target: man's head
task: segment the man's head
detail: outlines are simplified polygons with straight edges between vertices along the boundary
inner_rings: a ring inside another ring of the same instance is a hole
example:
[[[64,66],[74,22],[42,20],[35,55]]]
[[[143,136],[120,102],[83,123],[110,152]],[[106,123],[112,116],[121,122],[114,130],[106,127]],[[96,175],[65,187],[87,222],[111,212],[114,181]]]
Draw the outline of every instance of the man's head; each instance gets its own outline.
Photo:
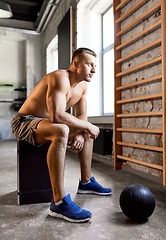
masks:
[[[95,72],[96,64],[96,58],[97,56],[95,52],[90,49],[86,48],[78,48],[74,53],[72,59],[72,65],[74,66],[75,70],[77,73],[77,75],[80,80],[84,80],[90,82],[92,77]]]
[[[74,59],[78,59],[80,62],[85,53],[89,54],[95,57],[97,57],[97,54],[95,52],[88,48],[79,48],[75,50],[73,56],[72,57],[72,61],[73,63]]]

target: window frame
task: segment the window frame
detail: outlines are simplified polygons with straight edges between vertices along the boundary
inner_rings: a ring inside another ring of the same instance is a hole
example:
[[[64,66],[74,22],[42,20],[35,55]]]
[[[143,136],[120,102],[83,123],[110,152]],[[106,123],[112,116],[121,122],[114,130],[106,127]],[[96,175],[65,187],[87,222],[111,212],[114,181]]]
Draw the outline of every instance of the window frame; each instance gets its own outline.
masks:
[[[102,115],[113,115],[114,113],[115,112],[105,113],[104,112],[104,54],[108,52],[114,48],[114,43],[111,44],[104,49],[104,35],[103,22],[103,18],[106,13],[112,8],[113,8],[113,2],[102,14]]]

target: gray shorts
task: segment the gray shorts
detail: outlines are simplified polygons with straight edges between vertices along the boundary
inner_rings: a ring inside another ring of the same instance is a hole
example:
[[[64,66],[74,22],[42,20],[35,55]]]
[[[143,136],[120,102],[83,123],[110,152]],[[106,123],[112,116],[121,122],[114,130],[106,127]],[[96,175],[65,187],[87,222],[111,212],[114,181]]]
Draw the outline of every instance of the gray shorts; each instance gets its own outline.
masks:
[[[41,145],[42,144],[36,144],[35,142],[33,129],[37,128],[38,123],[42,120],[44,119],[42,118],[38,118],[31,115],[27,115],[27,116],[23,114],[19,113],[14,117],[14,118],[12,122],[12,130],[14,135],[18,140],[22,140],[26,141],[32,145],[36,146],[37,147]]]

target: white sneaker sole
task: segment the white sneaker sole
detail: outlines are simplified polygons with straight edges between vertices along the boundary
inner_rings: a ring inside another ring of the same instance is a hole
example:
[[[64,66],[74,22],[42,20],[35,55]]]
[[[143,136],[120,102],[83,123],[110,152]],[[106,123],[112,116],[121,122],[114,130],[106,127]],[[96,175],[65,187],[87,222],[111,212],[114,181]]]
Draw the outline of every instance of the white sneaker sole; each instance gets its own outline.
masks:
[[[102,195],[106,196],[107,195],[111,195],[112,193],[112,191],[108,193],[103,193],[97,192],[90,190],[82,190],[78,189],[77,192],[77,193],[82,194],[89,194]]]
[[[86,219],[72,219],[65,216],[61,214],[54,212],[53,213],[50,209],[49,214],[50,216],[58,218],[63,219],[70,222],[75,223],[80,223],[89,221],[91,219],[92,215],[88,218]]]

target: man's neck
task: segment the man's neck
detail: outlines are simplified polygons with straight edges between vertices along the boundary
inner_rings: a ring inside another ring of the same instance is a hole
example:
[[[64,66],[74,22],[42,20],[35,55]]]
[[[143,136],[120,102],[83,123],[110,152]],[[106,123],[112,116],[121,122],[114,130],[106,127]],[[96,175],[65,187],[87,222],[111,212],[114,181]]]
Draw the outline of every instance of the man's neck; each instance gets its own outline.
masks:
[[[72,88],[73,88],[80,82],[79,78],[78,78],[76,73],[74,71],[70,70],[70,68],[67,70],[68,74],[71,87]]]

